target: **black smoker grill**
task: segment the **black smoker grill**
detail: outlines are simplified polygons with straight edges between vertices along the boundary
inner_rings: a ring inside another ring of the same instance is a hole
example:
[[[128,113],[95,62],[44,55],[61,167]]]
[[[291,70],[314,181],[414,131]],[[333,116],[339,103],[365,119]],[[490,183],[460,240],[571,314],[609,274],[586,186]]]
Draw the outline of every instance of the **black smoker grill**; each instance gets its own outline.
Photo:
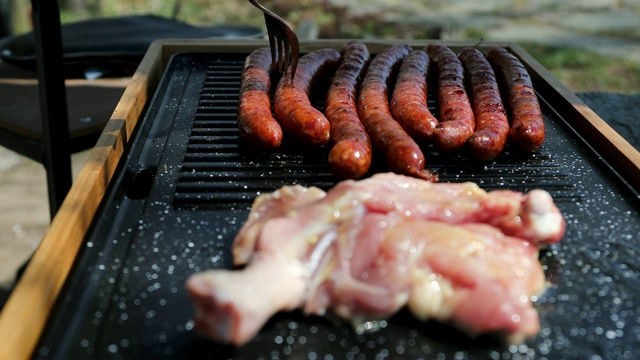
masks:
[[[241,143],[235,121],[241,71],[247,53],[178,53],[170,61],[116,180],[101,206],[33,357],[39,358],[306,358],[311,359],[450,358],[496,359],[513,358],[640,358],[640,323],[637,312],[640,296],[640,223],[638,195],[578,133],[563,116],[551,107],[546,96],[539,93],[549,133],[541,151],[527,156],[509,148],[494,161],[474,161],[460,154],[445,154],[425,147],[428,165],[445,182],[474,181],[486,189],[508,188],[525,192],[538,187],[550,192],[567,219],[567,233],[562,242],[540,252],[550,288],[535,301],[543,327],[538,337],[518,346],[504,346],[488,336],[472,340],[444,324],[415,322],[405,311],[382,323],[380,331],[363,334],[332,319],[305,317],[298,311],[275,316],[252,342],[238,350],[199,338],[192,329],[192,307],[183,285],[191,273],[211,268],[232,268],[230,244],[246,217],[255,196],[294,183],[327,189],[336,182],[326,163],[327,149],[307,149],[285,141],[280,151],[260,153]],[[375,162],[371,172],[385,171],[383,163]],[[429,104],[435,113],[434,95],[430,94]],[[323,99],[316,96],[313,103],[321,108]]]

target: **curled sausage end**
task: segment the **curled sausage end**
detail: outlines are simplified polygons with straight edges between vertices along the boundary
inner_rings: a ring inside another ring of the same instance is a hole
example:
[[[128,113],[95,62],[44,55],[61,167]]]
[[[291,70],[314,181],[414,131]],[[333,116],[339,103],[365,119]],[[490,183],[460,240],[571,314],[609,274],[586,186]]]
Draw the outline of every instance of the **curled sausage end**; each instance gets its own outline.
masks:
[[[305,145],[318,146],[328,145],[330,142],[330,124],[326,117],[318,110],[312,107],[307,99],[299,99],[293,98],[289,101],[281,101],[274,106],[274,112],[285,133],[289,134],[298,142]],[[282,99],[290,99],[286,97]]]
[[[239,105],[237,119],[238,129],[243,140],[249,145],[257,149],[264,150],[276,149],[280,146],[283,139],[283,135],[282,130],[276,119],[271,115],[269,98],[266,93],[259,91],[249,91],[244,93]]]
[[[534,152],[539,149],[544,141],[545,136],[545,132],[544,128],[536,127],[527,127],[523,125],[521,126],[512,128],[510,134],[510,139],[516,146],[520,150],[524,152]]]
[[[419,170],[412,174],[411,175],[417,178],[425,180],[431,182],[438,182],[438,176],[430,171],[425,169],[421,169],[423,170]]]
[[[395,173],[414,177],[433,182],[437,182],[439,177],[425,168],[425,157],[421,150],[413,145],[414,144],[413,140],[406,141],[403,139],[397,139],[390,144],[394,149],[394,151],[387,154],[386,157],[386,162],[388,169]]]
[[[469,138],[467,145],[467,153],[473,158],[479,160],[491,160],[498,156],[503,150],[505,145],[505,141],[489,134],[482,134],[476,133]]]
[[[335,144],[329,155],[329,165],[334,175],[341,179],[357,179],[365,175],[369,170],[371,163],[371,147],[366,144],[361,143],[357,143],[353,141],[344,141]]]
[[[460,121],[449,121],[445,122],[442,122],[437,126],[435,128],[432,135],[432,142],[438,149],[449,151],[455,151],[461,148],[473,133],[475,129],[471,126],[467,126],[467,124]]]
[[[247,127],[239,128],[240,134],[244,141],[249,145],[258,150],[272,150],[280,147],[283,139],[283,134],[279,126],[265,126],[263,125],[260,132],[252,131],[252,129]]]

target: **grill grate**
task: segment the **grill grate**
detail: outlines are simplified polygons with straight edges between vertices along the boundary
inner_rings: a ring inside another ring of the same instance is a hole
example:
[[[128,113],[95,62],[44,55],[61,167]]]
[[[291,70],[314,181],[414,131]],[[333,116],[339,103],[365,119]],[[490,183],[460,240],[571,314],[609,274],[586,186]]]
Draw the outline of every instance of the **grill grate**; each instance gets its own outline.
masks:
[[[303,315],[299,312],[285,312],[274,316],[251,343],[239,348],[212,343],[193,333],[193,306],[183,287],[189,276],[198,271],[233,268],[232,241],[250,212],[248,207],[257,193],[272,191],[282,184],[297,183],[327,188],[336,182],[328,170],[324,150],[306,150],[288,142],[276,153],[255,152],[243,144],[236,131],[235,115],[241,67],[247,53],[179,53],[172,58],[134,138],[116,178],[89,227],[82,250],[78,254],[33,356],[58,359],[81,358],[273,358],[288,357],[349,358],[353,357],[374,358],[386,352],[391,357],[455,358],[460,354],[469,359],[510,358],[524,354],[533,358],[587,358],[594,353],[606,358],[640,358],[637,327],[620,329],[619,323],[635,324],[637,304],[630,300],[640,298],[637,234],[640,230],[637,195],[565,120],[570,112],[543,104],[548,131],[543,150],[528,156],[510,149],[494,161],[480,162],[426,148],[429,167],[438,172],[442,181],[475,181],[485,189],[504,188],[527,190],[535,187],[549,189],[567,220],[567,233],[561,243],[539,252],[549,286],[535,303],[540,315],[541,332],[516,348],[501,345],[485,336],[470,340],[449,326],[419,322],[405,312],[391,318],[375,333],[359,334],[347,325]],[[613,337],[601,329],[619,329]],[[372,171],[384,171],[384,166],[377,163]],[[246,290],[259,296],[261,288]]]
[[[198,104],[174,196],[174,206],[192,209],[235,205],[249,205],[257,195],[291,184],[311,185],[326,189],[332,186],[337,180],[331,173],[327,164],[328,149],[307,149],[285,141],[279,150],[267,153],[256,151],[243,143],[237,129],[236,116],[240,83],[244,58],[228,60],[211,60],[208,65]],[[430,146],[424,148],[429,168],[436,171],[442,181],[474,181],[487,190],[508,187],[522,192],[539,187],[550,192],[558,201],[575,201],[581,198],[575,194],[575,185],[569,174],[563,172],[549,152],[547,144],[535,154],[522,154],[509,148],[495,160],[486,162],[471,160],[463,155],[440,153]],[[437,114],[435,92],[429,91],[428,104],[433,113]],[[371,172],[385,171],[384,165],[374,161]],[[323,99],[311,99],[315,107],[323,110]]]

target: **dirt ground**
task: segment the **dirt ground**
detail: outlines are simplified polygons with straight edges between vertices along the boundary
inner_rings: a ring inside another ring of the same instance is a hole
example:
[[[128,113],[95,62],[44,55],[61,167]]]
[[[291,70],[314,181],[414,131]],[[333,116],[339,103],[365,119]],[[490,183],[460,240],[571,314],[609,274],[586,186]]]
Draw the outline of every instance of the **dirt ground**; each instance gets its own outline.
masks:
[[[46,177],[44,167],[40,164],[27,158],[20,156],[6,148],[0,147],[0,250],[0,289],[6,290],[13,284],[16,271],[30,256],[36,248],[48,228],[50,219],[48,207]],[[72,164],[75,178],[87,158],[89,151],[72,155]]]

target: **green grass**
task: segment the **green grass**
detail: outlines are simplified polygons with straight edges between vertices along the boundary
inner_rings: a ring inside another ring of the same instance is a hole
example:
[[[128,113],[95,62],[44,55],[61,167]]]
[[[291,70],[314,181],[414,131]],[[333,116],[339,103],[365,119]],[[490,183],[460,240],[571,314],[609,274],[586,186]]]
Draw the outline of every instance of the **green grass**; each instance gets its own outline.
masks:
[[[595,91],[604,91],[626,93],[640,93],[640,63],[622,59],[616,59],[597,54],[584,50],[573,48],[558,48],[537,44],[523,43],[519,44],[565,85],[574,92]]]

